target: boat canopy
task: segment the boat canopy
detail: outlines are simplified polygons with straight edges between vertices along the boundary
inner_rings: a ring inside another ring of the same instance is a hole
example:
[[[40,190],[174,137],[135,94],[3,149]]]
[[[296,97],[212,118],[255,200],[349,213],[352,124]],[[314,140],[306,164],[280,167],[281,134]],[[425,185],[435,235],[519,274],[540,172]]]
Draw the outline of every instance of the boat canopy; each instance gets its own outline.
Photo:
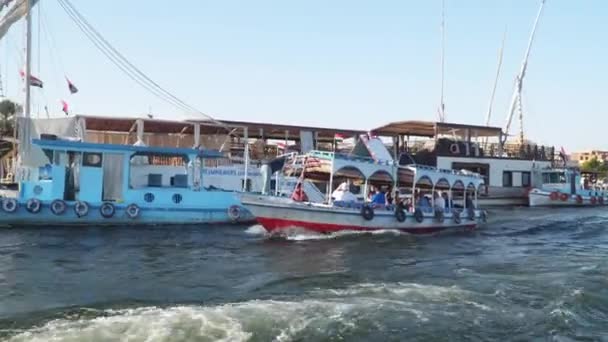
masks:
[[[202,149],[174,148],[141,146],[133,145],[105,144],[82,142],[77,142],[65,140],[33,139],[31,143],[45,150],[71,151],[92,152],[130,152],[134,154],[152,154],[175,155],[195,155],[202,158],[226,158],[223,154],[217,151]]]
[[[381,136],[406,136],[427,137],[431,138],[440,135],[474,136],[477,137],[499,137],[502,133],[502,129],[498,127],[459,124],[442,122],[420,121],[414,121],[410,120],[406,121],[393,122],[376,128],[371,131],[373,134]]]

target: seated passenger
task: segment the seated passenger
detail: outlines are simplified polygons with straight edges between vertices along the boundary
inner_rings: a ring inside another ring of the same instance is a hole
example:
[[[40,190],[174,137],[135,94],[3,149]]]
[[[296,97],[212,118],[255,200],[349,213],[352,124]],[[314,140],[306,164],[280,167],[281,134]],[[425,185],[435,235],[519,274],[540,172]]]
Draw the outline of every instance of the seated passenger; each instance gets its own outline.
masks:
[[[301,183],[297,183],[296,187],[293,193],[292,194],[291,199],[297,202],[307,202],[308,200],[307,196],[303,189],[302,190],[302,185]]]
[[[386,195],[383,188],[380,191],[373,195],[371,202],[374,204],[381,205],[386,205]]]
[[[341,184],[340,184],[332,194],[332,198],[336,201],[342,201],[347,203],[350,202],[356,202],[357,200],[356,196],[352,193],[351,193],[349,189],[350,188],[349,183],[345,182]]]

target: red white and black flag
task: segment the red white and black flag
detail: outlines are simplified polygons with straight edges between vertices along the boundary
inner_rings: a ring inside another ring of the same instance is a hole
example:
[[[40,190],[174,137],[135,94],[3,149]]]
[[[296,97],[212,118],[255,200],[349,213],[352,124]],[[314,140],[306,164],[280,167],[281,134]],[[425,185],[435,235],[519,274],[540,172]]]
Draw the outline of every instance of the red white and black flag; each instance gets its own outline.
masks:
[[[29,85],[32,86],[36,87],[43,88],[43,84],[42,80],[41,80],[36,77],[32,75],[30,75]],[[23,80],[25,77],[25,73],[22,69],[20,72],[20,75]]]
[[[66,80],[68,84],[68,88],[71,94],[74,94],[78,92],[78,88],[66,77]]]

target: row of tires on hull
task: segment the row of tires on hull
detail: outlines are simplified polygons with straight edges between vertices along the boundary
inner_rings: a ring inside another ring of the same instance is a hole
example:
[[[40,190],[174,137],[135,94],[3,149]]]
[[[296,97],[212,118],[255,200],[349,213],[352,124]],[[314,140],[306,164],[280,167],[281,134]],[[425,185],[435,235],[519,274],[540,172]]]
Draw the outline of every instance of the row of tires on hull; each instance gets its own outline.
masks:
[[[56,216],[60,216],[66,213],[68,209],[68,205],[65,201],[57,199],[51,202],[49,206],[50,211]],[[4,198],[2,201],[2,211],[9,213],[15,213],[19,207],[19,202],[13,198]],[[89,213],[89,204],[84,201],[76,201],[73,206],[73,210],[77,217],[86,217]],[[25,204],[25,209],[32,214],[36,214],[42,211],[43,205],[41,201],[35,198],[31,198]],[[105,218],[110,218],[114,216],[116,209],[114,205],[109,202],[105,202],[99,207],[100,214]],[[140,209],[136,204],[131,204],[127,206],[125,211],[127,216],[132,219],[139,217]]]
[[[363,218],[368,221],[372,221],[375,215],[374,210],[370,205],[364,205],[361,209],[360,213]],[[405,210],[401,207],[397,206],[394,211],[395,219],[399,222],[403,222],[407,219],[407,215]],[[413,214],[415,221],[419,223],[423,222],[424,218],[424,214],[420,208],[416,208]],[[434,219],[440,223],[444,222],[444,211],[435,210],[434,213]],[[461,215],[460,211],[452,211],[452,218],[455,224],[461,224]],[[474,221],[475,219],[475,213],[474,209],[470,208],[467,211],[467,219]],[[482,210],[481,217],[482,221],[486,222],[486,212]]]
[[[549,196],[552,201],[556,201],[560,200],[564,202],[569,200],[570,199],[570,195],[569,194],[556,192],[554,190]],[[600,204],[598,205],[603,205],[604,203],[604,197],[602,196],[591,196],[590,199],[590,203],[593,205]],[[578,204],[582,204],[583,203],[583,199],[581,195],[576,195],[575,199]]]

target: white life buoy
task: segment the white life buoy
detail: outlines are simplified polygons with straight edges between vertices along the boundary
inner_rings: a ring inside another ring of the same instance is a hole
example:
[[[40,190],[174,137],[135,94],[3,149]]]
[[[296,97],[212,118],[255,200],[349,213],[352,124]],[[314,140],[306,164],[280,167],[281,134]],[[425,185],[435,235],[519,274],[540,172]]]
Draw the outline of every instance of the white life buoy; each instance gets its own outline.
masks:
[[[57,199],[53,201],[50,206],[51,212],[56,215],[62,215],[66,210],[66,205],[64,201],[62,200]]]
[[[236,205],[233,205],[228,208],[228,214],[229,218],[233,221],[237,221],[240,219],[241,215],[241,210],[240,206]]]
[[[26,203],[26,210],[31,213],[35,213],[33,214],[40,212],[41,208],[41,201],[35,198],[30,198]]]
[[[9,213],[13,213],[17,210],[18,206],[18,203],[16,199],[14,198],[4,198],[2,201],[2,210]]]
[[[140,208],[135,204],[129,204],[126,209],[126,213],[129,218],[134,219],[138,217],[140,213]]]
[[[450,146],[450,152],[453,154],[460,154],[460,149],[458,144],[456,143],[452,143]]]
[[[77,201],[74,206],[74,211],[78,217],[83,217],[87,215],[89,211],[89,207],[87,203],[83,201]]]

